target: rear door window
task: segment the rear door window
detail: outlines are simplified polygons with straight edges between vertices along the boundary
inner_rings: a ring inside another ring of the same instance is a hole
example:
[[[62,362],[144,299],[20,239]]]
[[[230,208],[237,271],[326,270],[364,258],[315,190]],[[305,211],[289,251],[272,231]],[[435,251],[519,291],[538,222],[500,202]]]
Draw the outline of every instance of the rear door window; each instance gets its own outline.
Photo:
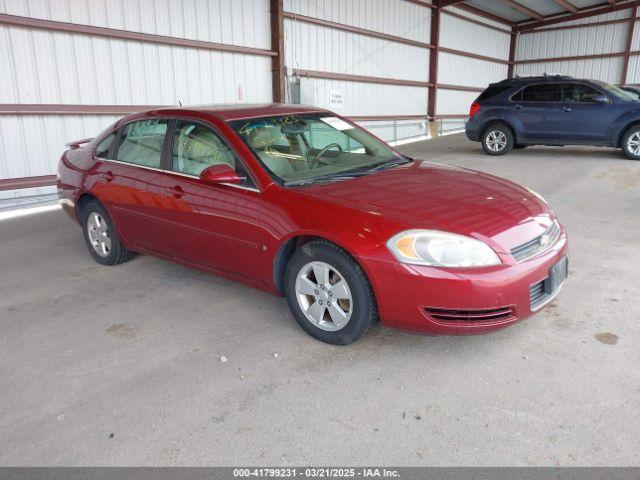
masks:
[[[123,129],[122,138],[116,154],[116,160],[137,165],[155,168],[160,168],[164,141],[168,126],[168,120],[160,119],[150,119],[127,124]]]
[[[561,102],[561,85],[559,84],[546,83],[544,84],[531,85],[518,92],[513,98],[514,101],[530,102]]]

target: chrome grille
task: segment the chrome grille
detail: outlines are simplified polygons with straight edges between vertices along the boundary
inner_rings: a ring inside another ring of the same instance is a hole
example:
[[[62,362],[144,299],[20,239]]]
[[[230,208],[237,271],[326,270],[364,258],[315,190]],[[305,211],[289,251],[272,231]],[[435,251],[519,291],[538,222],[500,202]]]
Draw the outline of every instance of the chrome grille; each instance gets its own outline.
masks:
[[[560,227],[557,221],[554,221],[552,225],[541,235],[530,241],[513,248],[511,251],[512,256],[519,262],[523,261],[543,251],[553,245],[558,238],[561,232]],[[544,245],[542,240],[545,236],[549,238]]]

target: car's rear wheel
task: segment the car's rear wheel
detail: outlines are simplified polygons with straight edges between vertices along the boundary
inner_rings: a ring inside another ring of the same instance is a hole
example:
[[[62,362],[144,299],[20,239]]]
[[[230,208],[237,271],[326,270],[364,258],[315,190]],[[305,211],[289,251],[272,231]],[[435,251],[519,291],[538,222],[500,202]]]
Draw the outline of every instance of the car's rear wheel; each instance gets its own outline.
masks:
[[[81,222],[83,229],[85,242],[92,257],[98,262],[105,265],[116,265],[124,262],[130,259],[134,256],[133,252],[126,249],[119,238],[115,229],[113,223],[105,209],[96,201],[92,201],[85,205],[80,213]]]
[[[364,272],[351,256],[335,245],[325,241],[312,241],[296,250],[288,263],[285,280],[287,301],[296,320],[305,331],[318,340],[335,345],[347,345],[361,338],[378,319],[376,303],[372,289]]]
[[[485,131],[482,137],[482,145],[484,150],[488,155],[497,156],[504,155],[512,150],[514,146],[514,138],[511,129],[502,124],[495,124],[488,127]]]
[[[627,131],[622,140],[621,145],[623,151],[628,158],[635,160],[640,160],[640,125],[633,127]]]

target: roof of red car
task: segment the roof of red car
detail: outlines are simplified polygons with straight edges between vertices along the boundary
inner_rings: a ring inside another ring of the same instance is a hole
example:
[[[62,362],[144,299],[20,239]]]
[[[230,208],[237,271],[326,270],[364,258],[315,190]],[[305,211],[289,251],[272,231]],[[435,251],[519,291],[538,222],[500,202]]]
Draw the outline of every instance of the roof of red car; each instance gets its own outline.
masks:
[[[225,121],[256,117],[260,117],[313,112],[327,111],[318,107],[293,104],[271,103],[264,104],[230,104],[204,105],[177,107],[167,107],[155,110],[152,112],[165,112],[170,111],[174,113],[179,112],[183,113],[188,112],[205,112],[210,113]]]

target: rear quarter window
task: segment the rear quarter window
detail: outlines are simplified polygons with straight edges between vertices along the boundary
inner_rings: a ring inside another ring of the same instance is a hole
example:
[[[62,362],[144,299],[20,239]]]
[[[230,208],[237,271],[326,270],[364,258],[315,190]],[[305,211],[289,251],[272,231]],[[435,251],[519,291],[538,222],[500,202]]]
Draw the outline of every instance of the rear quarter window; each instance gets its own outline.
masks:
[[[489,99],[494,97],[510,89],[513,85],[491,85],[478,97],[477,101],[481,101]]]
[[[95,156],[99,158],[108,158],[110,149],[113,144],[116,137],[116,132],[112,132],[101,141],[96,147]]]

